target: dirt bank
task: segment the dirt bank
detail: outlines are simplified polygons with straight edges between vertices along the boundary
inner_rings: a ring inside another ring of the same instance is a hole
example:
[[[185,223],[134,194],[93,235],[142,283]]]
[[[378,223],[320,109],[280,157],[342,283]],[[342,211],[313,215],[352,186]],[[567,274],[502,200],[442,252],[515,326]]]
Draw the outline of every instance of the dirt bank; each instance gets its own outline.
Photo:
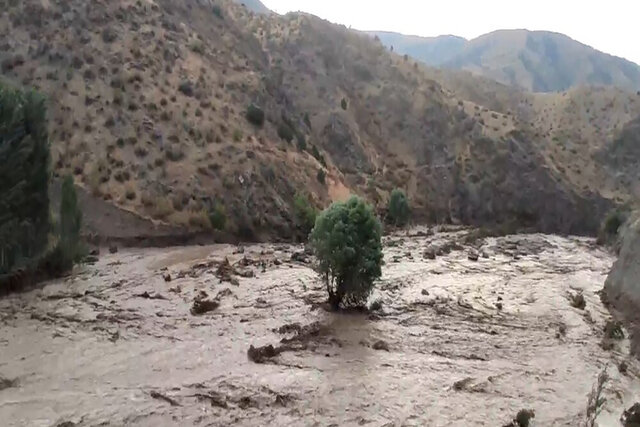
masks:
[[[597,295],[614,259],[587,239],[537,235],[482,239],[473,247],[461,245],[465,231],[385,238],[385,270],[374,297],[382,307],[373,313],[333,313],[323,310],[324,290],[299,247],[290,245],[253,245],[242,249],[229,245],[160,249],[131,249],[103,256],[96,265],[83,267],[67,280],[52,282],[42,289],[0,299],[0,378],[0,417],[7,426],[96,425],[199,425],[203,426],[316,425],[498,426],[508,423],[520,409],[534,409],[536,426],[579,426],[588,418],[588,396],[604,369],[609,374],[599,397],[607,397],[596,415],[600,426],[616,425],[623,410],[632,406],[640,391],[640,364],[629,356],[629,342],[620,338],[603,347],[603,330],[610,315]],[[586,307],[574,303],[581,291]],[[625,374],[617,367],[625,361]]]

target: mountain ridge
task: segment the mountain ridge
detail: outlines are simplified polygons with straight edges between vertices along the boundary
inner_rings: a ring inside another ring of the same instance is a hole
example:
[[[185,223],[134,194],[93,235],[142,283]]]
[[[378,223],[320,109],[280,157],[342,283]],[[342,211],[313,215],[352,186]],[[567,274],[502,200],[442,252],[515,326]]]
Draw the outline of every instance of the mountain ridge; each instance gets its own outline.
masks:
[[[536,92],[549,92],[562,91],[581,84],[618,86],[627,90],[640,90],[640,66],[626,59],[600,51],[561,33],[549,31],[517,29],[493,31],[462,43],[452,45],[450,36],[420,38],[419,36],[407,36],[397,33],[370,31],[366,33],[379,37],[386,46],[393,45],[398,53],[407,54],[430,65],[434,65],[449,69],[461,69],[508,84]],[[444,42],[447,46],[441,47]]]

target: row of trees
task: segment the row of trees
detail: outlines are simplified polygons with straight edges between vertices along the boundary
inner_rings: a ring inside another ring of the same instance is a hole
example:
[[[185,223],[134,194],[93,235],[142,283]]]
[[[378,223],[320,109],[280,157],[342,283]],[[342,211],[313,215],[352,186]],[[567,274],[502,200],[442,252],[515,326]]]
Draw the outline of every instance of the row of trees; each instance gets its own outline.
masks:
[[[18,270],[36,271],[48,274],[59,274],[71,268],[82,255],[80,239],[81,213],[78,207],[76,192],[71,178],[67,176],[62,185],[60,212],[56,219],[50,212],[49,188],[50,174],[49,167],[50,159],[45,99],[35,92],[19,90],[0,82],[0,280]]]
[[[386,219],[388,224],[398,227],[402,227],[407,225],[409,221],[411,212],[408,199],[405,193],[399,189],[394,189],[391,193],[387,208]],[[296,193],[294,200],[294,214],[299,228],[306,237],[313,228],[316,223],[316,218],[318,214],[318,210],[313,205],[306,194],[302,193]]]
[[[308,240],[318,260],[318,270],[325,283],[330,303],[334,309],[338,309],[340,305],[361,306],[365,304],[371,293],[375,280],[380,277],[383,261],[381,237],[382,233],[382,226],[372,207],[360,198],[353,196],[348,201],[335,203],[322,213],[318,214]],[[409,204],[406,196],[401,190],[394,190],[391,195],[387,216],[388,221],[397,226],[405,225],[408,221],[410,213]],[[297,203],[301,203],[298,198]]]

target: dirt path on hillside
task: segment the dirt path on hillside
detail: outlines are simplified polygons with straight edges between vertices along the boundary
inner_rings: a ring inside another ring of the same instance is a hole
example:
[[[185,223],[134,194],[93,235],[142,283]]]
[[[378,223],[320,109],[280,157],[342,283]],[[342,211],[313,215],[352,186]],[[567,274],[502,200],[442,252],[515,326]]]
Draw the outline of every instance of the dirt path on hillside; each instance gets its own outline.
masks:
[[[385,272],[372,299],[381,301],[382,309],[369,313],[328,313],[323,307],[324,291],[301,247],[286,245],[254,245],[242,249],[227,245],[164,249],[129,250],[102,256],[96,265],[83,267],[72,277],[48,284],[45,288],[0,300],[0,420],[7,426],[50,426],[65,422],[64,426],[179,425],[218,426],[237,425],[502,426],[522,408],[534,409],[536,426],[580,426],[586,418],[589,394],[603,369],[609,374],[601,396],[607,398],[597,419],[601,426],[616,426],[623,409],[630,407],[640,393],[640,364],[628,357],[628,341],[615,339],[602,346],[604,325],[609,317],[597,294],[613,261],[610,255],[594,246],[591,240],[538,235],[516,236],[480,241],[476,249],[457,246],[466,231],[385,238]],[[587,305],[584,310],[572,307],[568,297],[582,291]],[[248,348],[274,345],[274,349],[252,351],[255,362],[248,358]],[[625,374],[617,368],[623,360],[627,367]],[[477,249],[478,261],[469,260]]]

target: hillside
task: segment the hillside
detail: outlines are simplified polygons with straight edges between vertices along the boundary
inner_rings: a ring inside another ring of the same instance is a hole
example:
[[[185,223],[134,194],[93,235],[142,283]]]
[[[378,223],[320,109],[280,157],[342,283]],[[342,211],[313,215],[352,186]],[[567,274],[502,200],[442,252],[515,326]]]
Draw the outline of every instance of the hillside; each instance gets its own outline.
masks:
[[[450,35],[446,35],[434,37],[424,37],[407,35],[391,32],[376,31],[368,33],[376,37],[386,46],[401,54],[406,54],[428,65],[435,66],[439,66],[454,58],[458,52],[462,50],[467,42],[467,40],[461,37]]]
[[[234,0],[239,4],[244,5],[246,8],[255,13],[269,14],[273,12],[265,6],[260,0]]]
[[[393,46],[398,53],[407,54],[429,65],[436,65],[449,69],[466,70],[478,75],[534,92],[557,92],[581,85],[602,85],[613,86],[632,91],[640,90],[640,66],[624,59],[603,53],[561,34],[543,31],[511,30],[499,30],[469,41],[453,36],[429,38],[374,32],[386,46]]]
[[[461,222],[479,224],[512,223],[550,232],[592,233],[614,201],[629,201],[631,184],[618,180],[591,154],[609,145],[629,121],[640,116],[640,104],[635,93],[587,90],[544,96],[532,95],[463,74],[441,76],[440,72],[390,52],[370,37],[304,14],[273,15],[255,14],[235,2],[206,0],[85,2],[78,0],[62,3],[30,0],[13,4],[0,18],[3,44],[0,49],[3,77],[15,83],[35,87],[49,95],[50,136],[55,174],[73,173],[76,182],[95,196],[154,221],[197,229],[211,227],[210,212],[225,212],[227,230],[244,239],[290,238],[299,234],[293,208],[295,193],[307,193],[318,208],[356,192],[382,208],[392,188],[399,187],[409,192],[416,221]],[[251,124],[245,114],[252,103],[265,111],[264,125]]]

